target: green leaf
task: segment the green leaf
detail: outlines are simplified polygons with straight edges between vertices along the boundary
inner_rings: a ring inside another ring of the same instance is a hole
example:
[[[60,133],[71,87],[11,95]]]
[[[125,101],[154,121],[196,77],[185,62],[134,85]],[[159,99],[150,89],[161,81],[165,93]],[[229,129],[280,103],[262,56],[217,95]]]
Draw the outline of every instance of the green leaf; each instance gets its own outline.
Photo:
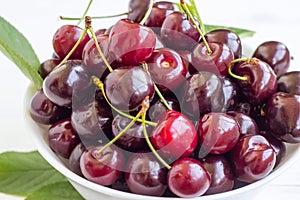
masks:
[[[37,152],[23,152],[25,153],[17,152],[7,152],[0,155],[0,192],[14,195],[25,196],[31,193],[39,188],[44,186],[50,184],[58,182],[66,181],[66,178],[58,172]]]
[[[62,181],[64,182],[59,182],[54,184],[50,184],[46,185],[35,191],[26,198],[25,200],[83,200],[83,198],[74,188],[68,181]]]
[[[211,25],[205,24],[205,28],[207,32],[209,32],[216,29],[226,29],[230,30],[234,32],[238,35],[239,35],[240,38],[252,37],[255,33],[255,31],[233,27],[225,26],[215,25]]]
[[[37,89],[41,89],[43,80],[39,75],[38,70],[40,64],[39,60],[32,47],[26,38],[13,26],[10,23],[0,16],[0,51],[13,62],[15,63],[24,74],[26,76],[34,83]]]

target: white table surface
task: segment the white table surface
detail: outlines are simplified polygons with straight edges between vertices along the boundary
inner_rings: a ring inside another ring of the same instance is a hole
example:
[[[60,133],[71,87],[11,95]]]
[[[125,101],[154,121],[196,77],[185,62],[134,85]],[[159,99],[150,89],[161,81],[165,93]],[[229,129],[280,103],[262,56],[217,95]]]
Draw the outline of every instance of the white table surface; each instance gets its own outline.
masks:
[[[293,70],[300,70],[300,16],[299,7],[297,1],[262,0],[242,1],[235,0],[219,1],[214,1],[204,0],[199,2],[199,8],[202,18],[205,23],[243,27],[258,31],[255,37],[246,41],[254,47],[267,40],[276,40],[281,41],[288,46],[294,59],[291,65]],[[52,54],[52,37],[54,33],[59,26],[68,22],[58,20],[58,15],[80,17],[88,1],[86,0],[56,0],[48,1],[28,0],[24,1],[10,0],[0,5],[0,15],[8,20],[22,32],[28,39],[32,45],[41,61],[48,59]],[[34,150],[35,148],[25,128],[23,116],[23,97],[29,81],[22,75],[15,65],[0,53],[0,89],[1,93],[0,104],[0,152],[11,150],[20,151],[25,151]],[[282,200],[283,198],[292,200],[299,199],[300,191],[300,159],[287,171],[271,183],[258,195],[257,199],[265,199]],[[94,2],[89,15],[100,15],[121,13],[126,10],[128,1],[120,0],[107,1],[99,0]],[[112,21],[106,20],[101,20],[94,23],[94,29],[108,27]],[[0,200],[15,200],[23,198],[0,194]]]

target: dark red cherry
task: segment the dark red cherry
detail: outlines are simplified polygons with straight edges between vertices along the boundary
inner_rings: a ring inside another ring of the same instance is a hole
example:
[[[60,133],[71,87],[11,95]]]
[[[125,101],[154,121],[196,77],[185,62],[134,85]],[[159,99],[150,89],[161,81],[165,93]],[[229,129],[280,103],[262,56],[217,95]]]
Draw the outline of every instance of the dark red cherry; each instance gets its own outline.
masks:
[[[50,73],[45,79],[43,83],[43,90],[46,96],[54,103],[61,106],[72,107],[72,100],[76,99],[76,101],[80,101],[90,95],[86,92],[94,92],[90,89],[93,84],[91,78],[83,68],[80,61],[76,60],[69,60],[61,66]]]
[[[41,76],[44,80],[45,78],[56,66],[60,64],[61,60],[57,58],[52,58],[47,60],[42,63],[41,64],[38,70],[38,72]]]
[[[245,77],[249,78],[245,82],[244,80],[234,79],[241,89],[240,90],[241,92],[250,103],[254,105],[258,105],[264,103],[270,96],[276,92],[277,88],[277,77],[272,68],[266,63],[260,60],[255,60],[255,62],[247,63],[245,62],[241,64],[234,67],[234,74]]]
[[[299,95],[300,95],[300,72],[298,71],[291,71],[293,72],[288,72],[284,74],[278,78],[278,91],[279,91],[292,94]]]
[[[136,194],[155,196],[161,196],[164,192],[167,186],[166,183],[166,172],[165,168],[163,168],[159,162],[151,153],[146,153],[138,152],[131,156],[127,163],[125,177],[126,182],[128,187],[129,187],[130,191]]]
[[[48,133],[48,137],[49,145],[53,151],[64,158],[68,159],[71,153],[76,146],[80,143],[80,139],[78,135],[71,125],[71,120],[69,118],[58,121],[49,128]]]
[[[66,58],[64,57],[68,54],[79,39],[83,31],[83,29],[78,26],[74,25],[64,25],[58,29],[55,33],[53,37],[53,47],[57,56],[61,59]],[[82,51],[85,45],[90,39],[89,35],[87,33],[83,38],[79,45],[78,45],[76,49],[70,57],[70,59],[82,59]]]
[[[211,43],[212,42],[221,43],[226,45],[232,50],[235,59],[242,57],[242,48],[241,41],[239,37],[236,33],[231,31],[227,29],[216,29],[205,34],[205,39],[206,37],[207,42]]]
[[[240,135],[239,125],[233,117],[224,113],[218,113],[212,112],[207,114],[206,114],[199,120],[198,127],[199,142],[200,146],[199,155],[202,154],[202,156],[197,156],[202,158],[208,154],[223,154],[229,151],[235,146],[239,139]]]
[[[80,176],[83,176],[80,167],[80,160],[81,156],[86,149],[83,143],[79,143],[73,150],[71,153],[68,162],[70,170]]]
[[[98,145],[87,150],[83,152],[80,161],[80,167],[83,175],[87,179],[98,184],[107,186],[112,184],[116,182],[121,176],[123,170],[124,160],[124,155],[118,150],[110,146],[100,153],[98,152],[104,145]]]
[[[167,48],[161,48],[159,49],[154,51],[152,55],[147,62],[148,64],[149,71],[152,78],[159,88],[163,90],[166,88],[172,91],[173,91],[179,86],[180,86],[185,79],[186,73],[187,72],[185,64],[182,59],[180,55],[175,51],[171,49]]]
[[[161,32],[160,34],[167,47],[177,50],[189,50],[193,49],[194,46],[197,45],[200,37],[200,34],[190,21],[188,20],[186,15],[181,13],[182,12],[175,11],[167,16],[164,21],[162,25]]]
[[[172,110],[168,110],[162,115],[158,121],[158,125],[154,128],[151,134],[151,141],[153,145],[158,151],[161,155],[167,158],[173,158],[178,159],[176,158],[188,156],[192,154],[196,147],[198,142],[198,138],[196,130],[192,122],[185,116],[179,112]]]
[[[273,149],[267,139],[260,135],[247,135],[242,137],[230,153],[230,158],[232,162],[233,166],[233,170],[236,177],[239,181],[250,183],[261,179],[265,177],[271,173],[275,165],[276,161],[276,155]]]
[[[32,118],[35,122],[46,125],[53,124],[58,121],[65,118],[69,118],[71,114],[71,109],[64,107],[59,106],[50,101],[45,95],[42,90],[38,90],[31,99],[29,111]]]
[[[168,173],[167,177],[167,181],[169,189],[175,194],[180,197],[187,198],[198,197],[204,194],[208,189],[211,183],[211,179],[210,175],[201,162],[195,159],[186,157],[179,159],[173,163],[171,168]]]
[[[225,77],[223,79],[222,77],[223,84],[224,102],[223,108],[221,111],[221,112],[225,112],[230,111],[235,109],[238,103],[238,95],[239,93],[237,85],[230,79]]]
[[[98,36],[106,33],[107,29],[105,28],[101,28],[103,29],[99,29],[95,31],[95,35]]]
[[[116,58],[118,62],[122,63],[124,65],[137,65],[149,59],[155,47],[156,41],[156,36],[152,29],[134,22],[128,19],[121,19],[113,26],[110,32],[109,37],[109,52]]]
[[[288,68],[289,68],[290,62],[291,59],[289,50],[286,45],[280,42],[276,41],[268,41],[259,45],[255,51],[253,55],[253,57],[255,57],[262,60],[269,64],[274,71],[277,76],[280,76],[287,72]]]
[[[140,105],[147,96],[152,99],[154,92],[154,84],[150,76],[139,66],[129,66],[116,69],[107,76],[105,80],[105,88],[106,94],[108,98],[113,105],[119,109],[124,110],[132,110],[140,106]]]
[[[266,118],[269,130],[275,137],[289,143],[300,143],[300,96],[279,92],[271,96],[267,102],[266,111]]]
[[[259,134],[259,130],[257,125],[255,121],[250,116],[245,114],[245,113],[233,111],[228,111],[227,114],[233,117],[237,122],[239,126],[240,130],[241,136],[246,135],[251,135],[251,134],[255,135]]]
[[[196,46],[192,52],[192,65],[195,67],[188,70],[192,74],[193,74],[198,71],[208,71],[217,74],[217,75],[226,76],[228,75],[228,66],[234,59],[234,55],[232,51],[226,44],[218,43],[212,43],[214,42],[208,43],[208,44],[212,52],[211,54],[208,53],[207,48],[203,42],[201,42]]]
[[[234,183],[234,176],[229,162],[224,155],[207,155],[206,157],[201,160],[205,169],[210,173],[211,177],[211,183],[209,188],[205,193],[205,195],[215,194],[229,191],[233,189]]]
[[[128,19],[129,19],[135,22],[139,23],[144,17],[149,7],[150,1],[151,0],[130,0],[129,4],[128,15]]]

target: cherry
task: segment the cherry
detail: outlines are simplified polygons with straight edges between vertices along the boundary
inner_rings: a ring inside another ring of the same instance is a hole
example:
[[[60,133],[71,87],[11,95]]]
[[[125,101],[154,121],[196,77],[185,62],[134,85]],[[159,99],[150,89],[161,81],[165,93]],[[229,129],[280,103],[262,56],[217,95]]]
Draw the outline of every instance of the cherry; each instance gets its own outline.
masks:
[[[92,90],[90,90],[92,83],[91,78],[82,67],[81,61],[75,60],[69,60],[61,66],[52,71],[45,79],[43,83],[43,89],[46,96],[54,103],[60,106],[72,107],[72,100],[77,99],[75,100],[82,101],[83,97],[91,96],[88,92],[95,92]]]
[[[208,43],[209,47],[212,52],[210,53],[209,54],[206,45],[202,42],[196,46],[192,52],[192,64],[194,67],[194,69],[190,67],[189,71],[192,75],[193,74],[198,71],[208,71],[214,73],[218,75],[227,76],[228,74],[228,65],[234,60],[234,56],[233,52],[226,44],[220,43],[214,43],[212,42]]]
[[[278,91],[279,91],[292,94],[299,95],[300,95],[300,72],[298,71],[291,71],[293,72],[288,72],[282,75],[278,78]]]
[[[232,190],[234,185],[234,176],[229,162],[224,155],[207,155],[206,157],[201,160],[205,169],[210,173],[211,177],[211,183],[209,188],[205,193],[205,195],[209,195],[214,194],[225,192]]]
[[[167,183],[170,190],[175,194],[180,197],[189,198],[201,196],[203,194],[207,191],[211,183],[211,179],[210,175],[201,162],[195,159],[184,157],[186,158],[181,158],[177,160],[172,164],[172,168],[169,171],[167,177]]]
[[[241,64],[235,66],[234,71],[235,74],[242,77],[246,77],[247,80],[243,80],[235,79],[236,83],[238,84],[241,89],[240,91],[251,104],[255,105],[259,105],[265,102],[272,94],[276,92],[277,88],[277,77],[272,68],[268,64],[263,61],[257,59],[253,59],[249,62],[244,62]]]
[[[287,72],[288,69],[290,64],[290,53],[288,48],[283,43],[276,41],[268,41],[259,45],[253,54],[253,57],[255,57],[269,64],[274,71],[277,76],[280,76]]]
[[[41,76],[44,80],[45,78],[56,66],[60,64],[61,60],[57,58],[52,58],[47,60],[42,63],[41,64],[38,70],[38,72]]]
[[[49,145],[53,151],[64,158],[68,159],[71,153],[80,141],[79,137],[75,130],[73,128],[71,124],[71,119],[67,118],[57,122],[50,127],[48,131],[48,137]]]
[[[230,111],[235,109],[238,103],[238,88],[236,84],[231,80],[228,78],[222,78],[223,84],[224,102],[223,108],[221,111],[221,112],[225,112]]]
[[[113,26],[110,32],[109,37],[109,52],[115,57],[117,61],[125,65],[137,65],[149,59],[155,47],[156,40],[156,36],[152,29],[148,27],[135,23],[128,19],[121,19]]]
[[[148,64],[149,71],[152,78],[161,90],[163,90],[166,88],[172,91],[173,91],[179,86],[180,86],[185,79],[186,73],[186,67],[180,55],[175,51],[171,49],[167,48],[161,48],[159,49],[154,51],[152,55],[147,62]]]
[[[226,45],[232,50],[235,59],[242,57],[242,48],[241,41],[238,35],[234,32],[227,29],[216,29],[205,34],[205,37],[208,43],[221,43]]]
[[[133,110],[140,106],[147,95],[152,99],[154,92],[154,84],[151,78],[141,67],[137,66],[127,66],[120,68],[116,69],[107,76],[105,80],[105,88],[106,94],[111,103],[117,108],[121,110]]]
[[[174,12],[168,15],[165,19],[162,25],[160,34],[167,47],[171,48],[175,50],[189,50],[193,49],[194,46],[198,44],[199,39],[200,35],[196,28],[193,25],[188,19],[186,15],[181,13],[182,12],[175,11]]]
[[[270,132],[277,138],[286,142],[293,143],[298,143],[300,140],[300,96],[279,92],[271,96],[268,101],[266,107],[266,121]]]
[[[148,9],[150,2],[150,0],[130,0],[129,5],[128,19],[132,20],[133,21],[138,23],[142,20],[146,13]]]
[[[84,151],[80,159],[80,168],[85,178],[89,180],[98,184],[107,186],[112,184],[116,182],[121,176],[123,168],[124,162],[124,155],[118,150],[112,147],[108,147],[100,153],[97,152],[103,147],[103,145],[99,145],[88,149]]]
[[[236,177],[239,181],[250,183],[261,179],[265,177],[270,174],[274,167],[276,162],[276,155],[273,149],[267,139],[260,135],[246,135],[242,137],[231,151],[230,154],[230,158],[232,162],[233,166],[233,170]]]
[[[81,156],[86,149],[83,143],[79,143],[73,150],[70,155],[68,162],[70,170],[80,176],[84,176],[83,175],[80,168],[80,160]]]
[[[166,171],[157,160],[151,153],[146,153],[138,152],[131,156],[127,163],[125,177],[126,182],[131,192],[138,194],[144,195],[157,196],[162,196],[167,186],[166,183]]]
[[[34,95],[31,100],[29,109],[31,117],[34,121],[40,124],[44,124],[46,125],[53,124],[62,119],[70,117],[71,113],[71,111],[69,108],[63,107],[57,105],[52,102],[47,98],[42,90],[38,90]]]
[[[226,153],[232,149],[237,143],[239,139],[240,135],[239,125],[234,118],[224,113],[218,113],[212,112],[205,115],[199,119],[198,131],[200,148],[198,155],[200,158],[205,156],[210,153],[211,154],[222,154]]]
[[[151,137],[151,142],[161,155],[167,158],[176,158],[188,156],[192,154],[196,147],[198,142],[198,138],[196,130],[192,122],[185,116],[179,112],[172,110],[168,110],[160,117],[158,121],[158,125],[152,130]]]
[[[79,39],[83,31],[83,29],[75,25],[64,25],[58,29],[55,33],[53,37],[53,47],[57,56],[61,59],[65,58],[66,56],[70,51]],[[70,57],[70,59],[82,59],[82,51],[85,45],[90,39],[89,35],[87,33],[83,38],[79,45]]]

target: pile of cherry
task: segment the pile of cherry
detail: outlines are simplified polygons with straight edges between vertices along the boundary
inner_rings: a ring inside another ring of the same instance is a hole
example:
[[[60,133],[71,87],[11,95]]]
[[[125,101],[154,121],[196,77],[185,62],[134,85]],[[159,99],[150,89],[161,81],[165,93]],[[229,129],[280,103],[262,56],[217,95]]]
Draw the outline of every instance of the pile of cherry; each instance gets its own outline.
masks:
[[[285,143],[300,143],[300,83],[300,71],[288,72],[291,58],[287,47],[278,41],[268,41],[257,47],[252,58],[243,58],[240,37],[230,30],[220,29],[206,33],[204,39],[193,23],[191,17],[177,10],[172,2],[155,2],[149,16],[141,23],[149,7],[149,1],[130,0],[128,18],[119,20],[108,29],[100,29],[95,32],[99,47],[89,33],[80,38],[83,29],[74,25],[65,25],[59,28],[53,37],[54,57],[42,63],[39,71],[44,80],[43,88],[34,95],[31,102],[30,112],[33,119],[40,124],[50,125],[47,133],[50,147],[59,156],[68,160],[69,168],[77,174],[93,182],[119,190],[145,195],[191,197],[225,192],[259,180],[267,176],[280,162],[285,153]],[[78,40],[79,44],[66,61],[62,62]]]

